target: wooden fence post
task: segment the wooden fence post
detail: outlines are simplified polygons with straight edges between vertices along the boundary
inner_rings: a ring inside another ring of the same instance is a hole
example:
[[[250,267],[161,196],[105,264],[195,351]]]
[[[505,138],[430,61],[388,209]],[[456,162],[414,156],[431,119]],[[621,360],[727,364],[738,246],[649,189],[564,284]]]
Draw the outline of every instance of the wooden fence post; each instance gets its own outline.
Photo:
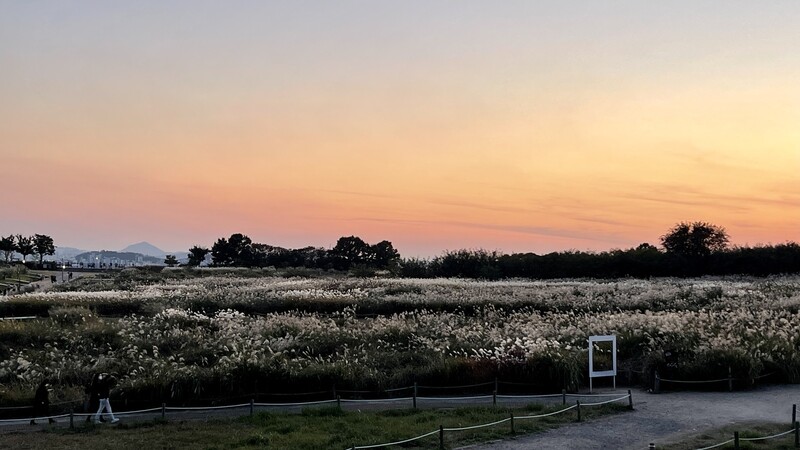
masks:
[[[655,374],[654,387],[653,392],[657,394],[660,393],[660,378],[657,370],[656,369]]]
[[[250,402],[250,416],[252,417],[254,414],[254,403],[255,403],[254,399],[251,399]]]
[[[576,401],[577,407],[577,421],[580,422],[581,422],[581,414],[580,401],[578,400]]]
[[[515,434],[514,420],[514,416],[513,413],[514,412],[510,413],[510,421],[511,433],[512,435]]]
[[[649,450],[655,450],[656,448],[655,443],[649,443]]]
[[[797,405],[795,404],[793,404],[792,409],[792,424],[793,424],[797,421],[796,419]]]
[[[734,450],[740,450],[739,434],[738,431],[735,431],[734,434]]]
[[[413,409],[416,409],[417,407],[417,398],[418,388],[416,380],[414,383],[413,390]]]
[[[564,389],[562,389],[562,405],[565,405],[566,403],[566,390]]]
[[[439,448],[440,450],[444,450],[444,432],[443,425],[440,425],[439,430]]]
[[[728,383],[729,391],[733,391],[733,384],[732,371],[730,365],[728,368]]]
[[[629,410],[633,410],[632,394],[630,388],[628,391],[628,396]]]
[[[166,408],[166,403],[162,403],[161,414],[161,416],[162,420],[165,420]]]
[[[69,420],[70,426],[69,424],[70,429],[74,429],[74,408],[70,410]]]
[[[493,406],[496,406],[497,404],[497,391],[494,391],[493,394]]]

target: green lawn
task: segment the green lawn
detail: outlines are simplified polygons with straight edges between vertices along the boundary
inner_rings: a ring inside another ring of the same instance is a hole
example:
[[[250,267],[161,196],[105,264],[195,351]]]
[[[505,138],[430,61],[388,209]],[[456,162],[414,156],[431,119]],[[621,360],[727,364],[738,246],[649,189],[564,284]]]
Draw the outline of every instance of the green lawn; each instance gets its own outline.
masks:
[[[73,431],[66,429],[58,429],[2,435],[0,448],[28,449],[49,448],[71,448],[85,450],[114,448],[118,449],[167,448],[217,449],[230,448],[253,449],[257,448],[302,450],[345,449],[355,445],[367,445],[406,439],[445,427],[461,427],[496,421],[508,417],[512,412],[516,416],[541,414],[561,409],[561,405],[555,406],[531,405],[525,408],[467,408],[436,410],[396,410],[376,412],[343,412],[337,408],[307,409],[302,414],[260,413],[235,419],[203,421],[156,421],[128,424],[95,426],[82,424]],[[451,448],[470,443],[512,437],[509,422],[492,427],[445,434],[445,448]],[[539,419],[523,420],[515,419],[516,434],[537,432],[576,421],[576,412],[572,410],[565,413]],[[626,410],[626,405],[606,405],[598,408],[583,408],[582,417],[588,419]],[[425,439],[393,448],[435,449],[439,446],[438,434]]]

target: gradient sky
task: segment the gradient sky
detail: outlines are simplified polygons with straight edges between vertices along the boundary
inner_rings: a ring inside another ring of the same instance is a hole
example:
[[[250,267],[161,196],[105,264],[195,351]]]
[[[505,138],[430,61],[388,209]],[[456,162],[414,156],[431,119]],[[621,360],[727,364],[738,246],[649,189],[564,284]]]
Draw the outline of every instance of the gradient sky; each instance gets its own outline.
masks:
[[[144,239],[170,252],[213,243],[218,237],[241,231],[257,241],[282,246],[332,246],[340,236],[358,235],[371,244],[387,238],[406,256],[432,256],[446,249],[475,248],[513,252],[625,248],[658,240],[675,222],[702,220],[725,226],[736,245],[800,241],[800,3],[796,1],[584,1],[335,1],[0,1],[0,234],[50,234],[60,246],[114,250]]]

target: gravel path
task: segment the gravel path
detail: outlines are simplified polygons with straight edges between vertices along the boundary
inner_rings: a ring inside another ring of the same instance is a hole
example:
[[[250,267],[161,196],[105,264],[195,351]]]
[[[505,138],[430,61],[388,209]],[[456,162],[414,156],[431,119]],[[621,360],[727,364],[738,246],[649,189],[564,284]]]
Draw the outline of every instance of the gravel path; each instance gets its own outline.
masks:
[[[678,441],[685,437],[697,434],[709,429],[736,423],[759,421],[772,422],[786,422],[788,431],[791,421],[792,404],[800,403],[800,385],[782,385],[765,387],[743,392],[679,392],[652,394],[642,391],[633,391],[634,411],[601,418],[591,421],[567,425],[539,434],[523,436],[519,438],[467,447],[471,450],[517,450],[534,448],[539,449],[647,449],[649,443],[663,444]]]

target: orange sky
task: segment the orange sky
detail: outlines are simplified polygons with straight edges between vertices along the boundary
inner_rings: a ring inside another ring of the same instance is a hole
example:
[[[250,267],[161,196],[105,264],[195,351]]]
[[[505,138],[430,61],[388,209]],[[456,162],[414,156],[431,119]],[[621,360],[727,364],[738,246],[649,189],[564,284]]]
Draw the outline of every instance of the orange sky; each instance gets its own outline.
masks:
[[[404,256],[431,256],[447,249],[480,247],[508,252],[624,248],[657,240],[675,222],[701,220],[725,226],[736,245],[800,241],[800,51],[800,4],[732,2],[722,12],[709,3],[685,2],[659,6],[620,1],[603,8],[590,2],[572,4],[512,2],[500,7],[486,3],[410,2],[404,6],[358,2],[267,4],[233,3],[234,7],[202,2],[124,5],[21,2],[0,4],[0,156],[2,160],[0,233],[49,233],[59,246],[118,249],[143,239],[172,252],[240,231],[260,242],[286,246],[332,246],[340,235],[357,235],[369,242],[390,239]]]

